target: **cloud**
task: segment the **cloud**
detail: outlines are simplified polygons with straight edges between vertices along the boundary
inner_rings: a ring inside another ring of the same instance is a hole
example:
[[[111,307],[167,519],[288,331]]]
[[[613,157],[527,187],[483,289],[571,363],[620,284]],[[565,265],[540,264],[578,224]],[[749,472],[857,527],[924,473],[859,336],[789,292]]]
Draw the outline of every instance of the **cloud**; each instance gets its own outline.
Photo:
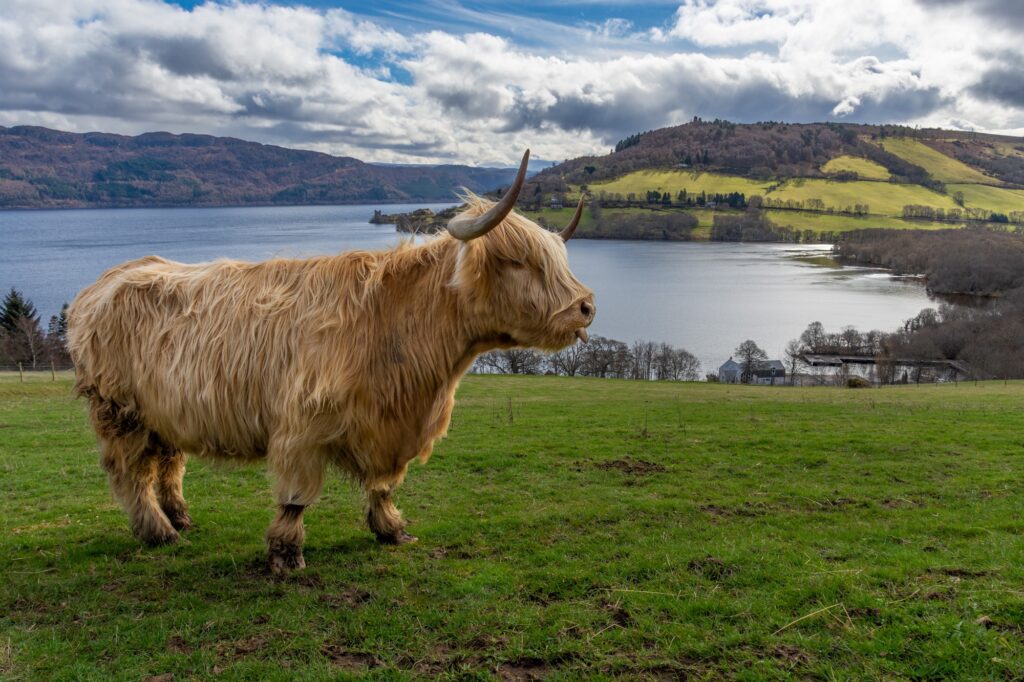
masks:
[[[513,164],[527,145],[537,158],[554,160],[603,151],[631,132],[684,122],[695,115],[736,120],[849,121],[939,124],[967,121],[980,130],[1024,129],[1022,50],[1010,19],[1019,4],[987,0],[973,7],[955,0],[896,0],[882,4],[830,0],[685,0],[654,30],[614,17],[561,27],[537,19],[516,23],[512,14],[489,14],[452,6],[452,18],[478,25],[478,31],[454,32],[446,25],[405,31],[345,10],[244,3],[207,3],[190,10],[155,0],[6,0],[0,6],[0,122],[131,133],[157,129],[231,135],[385,162],[456,161],[484,164]],[[500,26],[514,26],[519,33],[500,33]],[[527,40],[523,25],[535,33]]]

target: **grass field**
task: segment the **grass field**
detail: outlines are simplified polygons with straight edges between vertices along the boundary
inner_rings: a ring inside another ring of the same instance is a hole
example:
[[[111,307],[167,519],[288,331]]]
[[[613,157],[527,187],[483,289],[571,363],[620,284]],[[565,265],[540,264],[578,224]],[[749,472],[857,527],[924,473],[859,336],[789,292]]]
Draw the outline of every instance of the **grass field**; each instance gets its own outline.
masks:
[[[909,204],[917,204],[931,206],[937,208],[957,208],[951,197],[930,190],[920,185],[898,184],[884,182],[866,181],[839,182],[820,179],[795,179],[786,181],[777,189],[765,196],[774,199],[804,201],[815,198],[820,199],[828,206],[840,208],[857,204],[868,204],[870,214],[889,216],[902,216],[903,206]]]
[[[990,177],[979,171],[916,140],[909,138],[887,138],[883,141],[877,142],[883,149],[927,170],[930,175],[941,182],[950,183],[976,183],[1001,184],[997,179]]]
[[[307,518],[306,571],[278,581],[265,572],[262,536],[273,510],[262,468],[190,463],[185,488],[197,526],[177,547],[140,548],[106,489],[82,405],[69,399],[70,383],[0,381],[0,479],[5,507],[0,519],[0,563],[6,580],[0,595],[0,678],[11,680],[293,680],[328,680],[364,674],[380,679],[438,678],[572,679],[600,677],[727,679],[1020,679],[1024,672],[1024,556],[1021,482],[1023,383],[848,390],[768,388],[551,378],[471,377],[462,386],[452,428],[427,466],[414,466],[398,499],[421,542],[397,548],[377,546],[362,524],[357,493],[334,478]]]
[[[709,193],[728,193],[739,192],[749,196],[757,194],[763,195],[771,183],[752,180],[737,176],[712,173],[700,173],[681,171],[637,171],[605,183],[597,183],[589,185],[590,191],[596,194],[602,191],[613,193],[620,193],[625,196],[632,192],[643,197],[647,191],[656,190],[661,192],[670,191],[674,200],[678,192],[684,189],[690,194]]]
[[[805,230],[809,229],[815,232],[844,232],[858,229],[875,228],[902,229],[946,229],[964,226],[961,224],[915,220],[905,220],[901,218],[886,216],[866,216],[862,217],[802,211],[776,210],[767,210],[766,215],[776,225],[793,227],[795,229]]]
[[[975,208],[983,208],[997,212],[1008,213],[1012,211],[1024,211],[1024,190],[1015,190],[975,184],[949,184],[946,190],[951,194],[959,190],[964,193],[965,206]]]
[[[881,165],[864,158],[847,155],[843,155],[830,160],[821,167],[822,171],[829,174],[845,171],[856,172],[862,179],[887,181],[890,177],[889,171]]]

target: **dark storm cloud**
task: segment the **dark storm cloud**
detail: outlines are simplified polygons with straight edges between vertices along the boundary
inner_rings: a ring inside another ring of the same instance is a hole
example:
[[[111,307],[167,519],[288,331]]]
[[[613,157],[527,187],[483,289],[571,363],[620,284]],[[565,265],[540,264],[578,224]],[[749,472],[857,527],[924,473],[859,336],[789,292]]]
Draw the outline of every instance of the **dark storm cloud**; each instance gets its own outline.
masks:
[[[1024,55],[1007,52],[1001,52],[991,56],[994,64],[984,72],[980,80],[969,88],[969,92],[978,98],[1002,103],[1009,106],[1024,108]]]
[[[783,120],[795,122],[813,122],[825,120],[864,122],[912,119],[926,115],[949,103],[935,87],[884,91],[881,95],[863,95],[850,115],[840,116],[833,114],[838,99],[821,94],[794,95],[779,88],[777,84],[764,80],[754,80],[739,86],[711,83],[703,85],[682,74],[677,82],[659,81],[659,88],[653,92],[629,89],[616,92],[611,100],[570,93],[556,95],[553,103],[540,104],[526,99],[518,99],[512,108],[501,113],[504,122],[499,132],[517,132],[553,126],[569,131],[591,131],[607,142],[612,142],[638,130],[652,129],[677,123],[694,115],[710,118],[722,118],[740,122]]]
[[[1019,23],[1018,28],[1024,23],[1024,3],[1020,0],[916,0],[920,5],[926,8],[964,7],[985,15],[1002,20],[1007,20]]]
[[[171,72],[183,76],[208,76],[225,81],[234,79],[235,75],[227,59],[208,38],[198,38],[189,36],[167,37],[156,37],[148,36],[144,40],[136,38],[124,41],[124,46],[129,50],[139,55],[145,55]]]

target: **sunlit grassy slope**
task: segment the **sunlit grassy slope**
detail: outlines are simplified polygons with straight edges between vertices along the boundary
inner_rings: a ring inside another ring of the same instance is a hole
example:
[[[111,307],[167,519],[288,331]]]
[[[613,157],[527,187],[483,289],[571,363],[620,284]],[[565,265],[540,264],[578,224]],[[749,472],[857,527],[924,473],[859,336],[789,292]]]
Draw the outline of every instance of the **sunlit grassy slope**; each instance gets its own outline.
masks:
[[[909,204],[919,204],[940,208],[956,208],[956,204],[950,196],[938,193],[919,185],[901,184],[866,181],[840,182],[820,179],[796,179],[785,181],[780,187],[764,196],[776,199],[804,201],[811,199],[821,199],[826,205],[839,209],[857,204],[868,204],[870,213],[887,216],[902,216],[903,206]]]
[[[637,171],[608,182],[589,184],[590,191],[597,194],[601,191],[626,195],[633,192],[643,197],[647,191],[656,190],[660,192],[671,191],[674,199],[677,193],[684,189],[690,194],[708,193],[728,193],[739,192],[748,195],[763,194],[771,183],[757,181],[742,177],[712,173],[697,173],[682,171],[655,171]]]
[[[1017,190],[974,184],[948,184],[947,191],[951,194],[957,191],[963,192],[966,207],[982,208],[998,212],[1024,211],[1024,190]]]
[[[887,138],[877,142],[883,149],[927,170],[931,176],[942,182],[951,183],[973,183],[1002,184],[997,180],[981,172],[916,140],[909,138]]]
[[[816,233],[827,232],[844,232],[852,230],[875,228],[898,229],[944,229],[963,226],[953,223],[924,221],[920,220],[906,220],[894,217],[871,215],[862,217],[802,211],[768,210],[766,215],[774,224],[801,230],[811,230]]]
[[[830,160],[822,166],[821,171],[831,174],[844,171],[855,172],[863,179],[887,181],[890,177],[890,173],[886,168],[874,162],[864,158],[847,155],[843,155]]]
[[[470,377],[460,390],[451,432],[426,466],[415,466],[397,497],[421,542],[397,548],[377,546],[362,523],[358,493],[332,477],[320,502],[307,513],[306,571],[277,582],[264,569],[263,531],[274,510],[263,468],[191,462],[184,487],[198,526],[173,548],[141,549],[108,493],[83,407],[69,398],[70,382],[0,385],[0,571],[0,678],[7,680],[141,680],[145,679],[330,680],[368,674],[378,679],[592,679],[1020,679],[1024,674],[1024,567],[1021,422],[1024,386],[1018,383],[849,390],[650,383],[590,379]]]

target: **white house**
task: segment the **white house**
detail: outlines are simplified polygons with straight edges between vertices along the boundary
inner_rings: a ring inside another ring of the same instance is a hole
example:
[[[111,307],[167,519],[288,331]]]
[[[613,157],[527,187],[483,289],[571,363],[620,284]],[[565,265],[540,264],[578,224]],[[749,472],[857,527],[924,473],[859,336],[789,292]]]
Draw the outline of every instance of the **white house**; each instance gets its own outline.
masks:
[[[749,383],[764,385],[782,385],[786,383],[786,370],[782,362],[778,360],[767,360],[757,364]],[[731,357],[718,369],[718,379],[720,383],[741,383],[743,369],[741,364],[736,362]]]

